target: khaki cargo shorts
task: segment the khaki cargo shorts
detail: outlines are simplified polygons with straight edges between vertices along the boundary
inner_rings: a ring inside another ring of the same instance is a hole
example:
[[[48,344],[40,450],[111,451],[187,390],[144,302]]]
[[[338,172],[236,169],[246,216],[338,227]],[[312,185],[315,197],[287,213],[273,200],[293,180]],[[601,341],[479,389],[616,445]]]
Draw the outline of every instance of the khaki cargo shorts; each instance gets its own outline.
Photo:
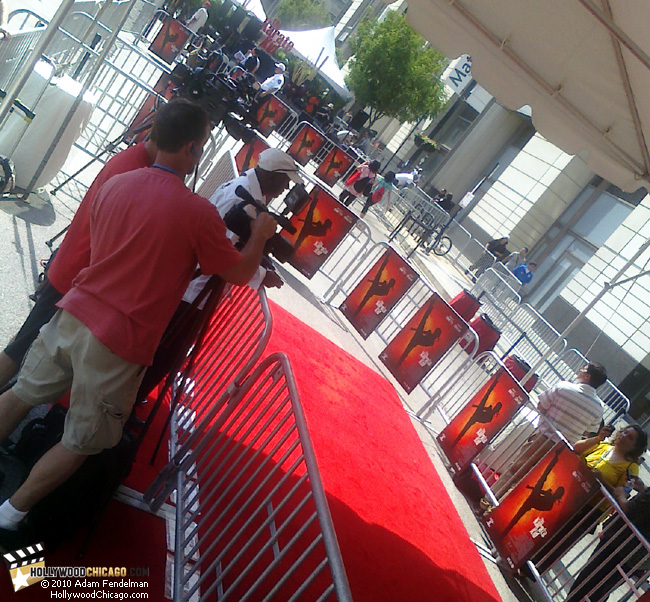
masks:
[[[70,408],[66,416],[62,443],[69,451],[82,455],[92,455],[114,446],[120,441],[123,426],[131,412],[139,386],[145,371],[145,367],[127,362],[112,352],[95,338],[87,327],[66,311],[59,309],[52,320],[42,328],[39,335],[30,348],[21,368],[17,382],[13,390],[17,397],[29,405],[38,406],[56,401],[70,389]]]

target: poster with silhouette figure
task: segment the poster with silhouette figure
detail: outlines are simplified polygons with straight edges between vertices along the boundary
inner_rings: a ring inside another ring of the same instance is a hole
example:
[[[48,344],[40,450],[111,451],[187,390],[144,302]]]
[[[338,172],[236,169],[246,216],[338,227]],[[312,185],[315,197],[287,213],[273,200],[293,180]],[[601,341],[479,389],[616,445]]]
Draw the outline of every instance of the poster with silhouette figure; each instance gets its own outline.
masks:
[[[324,136],[309,124],[305,123],[300,129],[292,144],[287,151],[300,165],[305,166],[310,160],[314,159],[319,150],[321,149],[325,142]]]
[[[528,401],[528,394],[506,369],[500,368],[466,404],[437,437],[438,442],[446,455],[455,471],[460,472],[469,466],[472,461],[511,420],[522,404]]]
[[[409,264],[392,249],[387,249],[352,291],[341,305],[340,310],[365,340],[370,335],[418,278],[417,274]]]
[[[411,392],[455,342],[467,332],[468,326],[448,304],[438,294],[434,293],[390,342],[379,357],[407,393]]]
[[[253,142],[249,144],[245,144],[238,152],[235,157],[235,161],[238,172],[241,174],[257,165],[258,159],[261,152],[269,148],[269,145],[262,139],[256,136]]]
[[[595,476],[578,456],[564,442],[558,442],[513,489],[508,493],[497,507],[484,517],[484,522],[491,539],[502,557],[513,570],[517,570],[546,544],[573,515],[599,491]]]
[[[294,254],[288,262],[295,268],[308,278],[312,278],[354,225],[358,218],[334,197],[319,186],[315,186],[309,194],[309,198],[301,210],[291,217],[291,222],[296,229],[295,235],[283,230],[279,233],[294,246]]]
[[[160,31],[149,47],[150,51],[169,64],[173,63],[185,45],[192,32],[186,28],[181,22],[168,16],[165,20]]]
[[[258,123],[257,130],[265,137],[269,136],[282,122],[290,112],[289,107],[274,95],[269,95],[262,103],[259,107],[256,116]]]
[[[315,175],[329,186],[332,186],[348,172],[354,161],[350,155],[340,148],[334,147],[328,154],[316,170]]]

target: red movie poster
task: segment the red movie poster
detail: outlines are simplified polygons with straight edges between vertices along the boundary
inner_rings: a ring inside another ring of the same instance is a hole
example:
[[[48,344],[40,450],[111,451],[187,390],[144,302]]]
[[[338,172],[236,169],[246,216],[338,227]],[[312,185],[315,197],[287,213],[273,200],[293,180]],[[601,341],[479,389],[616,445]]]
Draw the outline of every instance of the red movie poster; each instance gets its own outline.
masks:
[[[143,104],[124,136],[126,140],[132,141],[137,143],[144,140],[153,122],[155,112],[157,97],[149,93]],[[170,79],[170,75],[163,72],[153,89],[161,96],[169,100],[173,96],[172,92],[177,86]]]
[[[295,251],[289,263],[308,278],[312,278],[327,258],[335,249],[356,222],[358,218],[335,198],[318,186],[315,186],[310,193],[309,200],[300,212],[292,216],[291,221],[298,231],[294,234],[290,234],[285,230],[281,230],[281,235],[293,245]]]
[[[299,131],[298,134],[287,151],[300,165],[305,166],[310,160],[314,158],[325,142],[324,136],[310,125],[305,123]]]
[[[349,295],[339,308],[365,340],[396,304],[402,296],[418,278],[417,273],[393,249],[387,249],[383,256],[379,259]]]
[[[238,152],[235,157],[235,160],[238,171],[241,174],[249,169],[254,168],[257,164],[260,153],[270,147],[265,141],[258,137],[250,144],[245,144]]]
[[[528,394],[506,369],[500,368],[441,432],[436,438],[448,458],[455,471],[459,472],[468,467],[472,461],[489,443],[503,427],[507,425],[523,403],[528,400]]]
[[[191,32],[187,29],[178,21],[167,16],[160,31],[148,49],[170,65],[175,60],[191,35]]]
[[[580,458],[563,443],[558,443],[541,460],[484,520],[491,539],[499,552],[513,570],[517,569],[542,548],[575,513],[599,490],[595,477]]]
[[[269,136],[281,123],[285,118],[289,112],[289,107],[276,97],[271,94],[268,98],[259,108],[256,115],[258,122],[257,130],[264,136]]]
[[[406,392],[410,393],[439,360],[467,330],[468,326],[440,296],[434,292],[427,302],[416,313],[388,345],[380,355],[380,360],[384,363]]]
[[[329,186],[333,186],[350,168],[354,161],[352,157],[340,148],[334,147],[327,155],[323,161],[316,170],[315,175]]]

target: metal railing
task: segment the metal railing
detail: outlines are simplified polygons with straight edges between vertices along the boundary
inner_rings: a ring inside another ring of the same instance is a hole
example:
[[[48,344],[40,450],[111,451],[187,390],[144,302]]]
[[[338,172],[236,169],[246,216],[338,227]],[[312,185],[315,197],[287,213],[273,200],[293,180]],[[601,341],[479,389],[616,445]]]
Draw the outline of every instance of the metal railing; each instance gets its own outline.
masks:
[[[229,387],[219,415],[206,415],[201,422],[192,426],[192,432],[185,445],[170,463],[177,479],[174,584],[173,598],[176,602],[194,600],[300,600],[307,599],[352,601],[337,541],[309,435],[288,360],[283,354],[274,354],[263,361],[240,387]],[[151,503],[155,507],[163,501],[159,498]]]

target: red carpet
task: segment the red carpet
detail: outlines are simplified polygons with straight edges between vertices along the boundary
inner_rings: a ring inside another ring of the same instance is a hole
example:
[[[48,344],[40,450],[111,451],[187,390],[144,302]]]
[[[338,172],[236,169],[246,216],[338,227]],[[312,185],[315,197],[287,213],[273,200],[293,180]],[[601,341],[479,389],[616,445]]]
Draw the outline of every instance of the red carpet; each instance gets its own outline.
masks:
[[[468,534],[395,391],[389,382],[280,307],[272,303],[274,326],[268,352],[283,351],[289,356],[310,430],[353,596],[356,601],[391,602],[439,601],[444,602],[493,602],[500,598]]]

